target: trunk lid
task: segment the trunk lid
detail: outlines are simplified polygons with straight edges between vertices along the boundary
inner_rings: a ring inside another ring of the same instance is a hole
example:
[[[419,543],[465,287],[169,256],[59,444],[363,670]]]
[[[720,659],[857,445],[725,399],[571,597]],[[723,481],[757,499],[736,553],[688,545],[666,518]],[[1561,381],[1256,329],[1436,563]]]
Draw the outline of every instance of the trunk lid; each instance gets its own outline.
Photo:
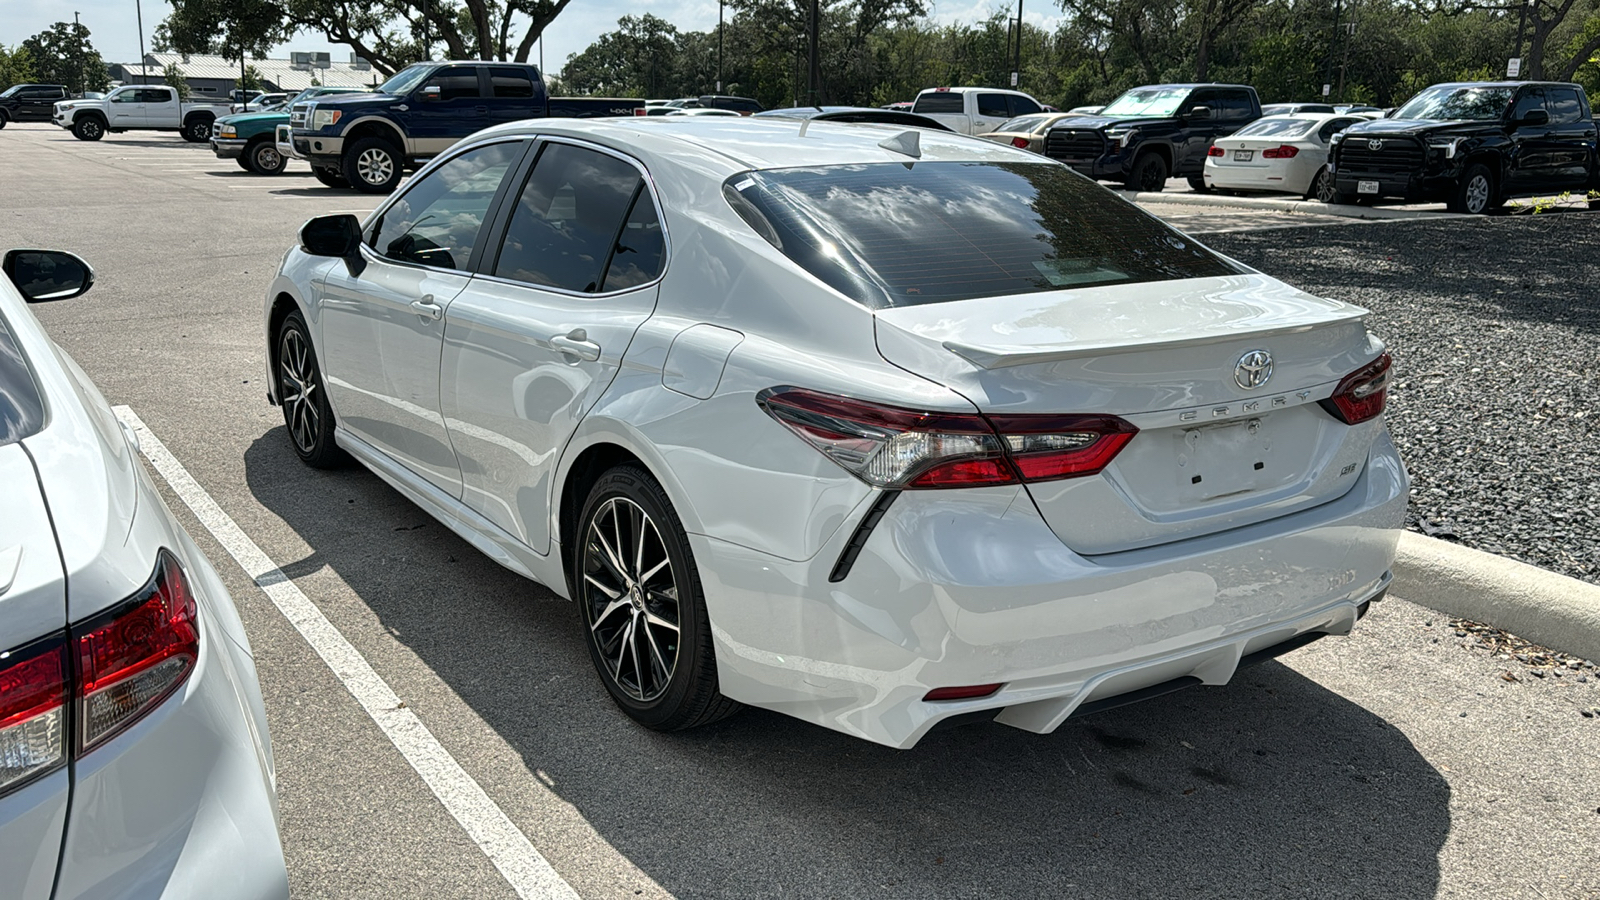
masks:
[[[1060,539],[1079,554],[1093,555],[1146,547],[1247,525],[1335,500],[1356,484],[1382,418],[1348,427],[1319,406],[1342,378],[1377,357],[1383,346],[1367,332],[1362,308],[1311,296],[1258,273],[995,297],[881,310],[876,319],[879,350],[890,362],[960,392],[986,414],[1115,414],[1141,430],[1100,475],[1027,484],[1028,492]],[[1236,378],[1241,358],[1257,349],[1271,353],[1272,367],[1266,382],[1248,390]]]

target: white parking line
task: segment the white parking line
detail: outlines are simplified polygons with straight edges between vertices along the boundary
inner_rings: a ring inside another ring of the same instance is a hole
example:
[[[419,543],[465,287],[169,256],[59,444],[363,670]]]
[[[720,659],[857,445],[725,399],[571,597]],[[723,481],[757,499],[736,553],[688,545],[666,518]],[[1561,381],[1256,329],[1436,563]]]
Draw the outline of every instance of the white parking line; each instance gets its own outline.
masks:
[[[578,900],[578,896],[501,809],[447,751],[344,636],[215,501],[128,406],[116,406],[116,415],[137,434],[142,453],[177,495],[309,643],[522,899]]]

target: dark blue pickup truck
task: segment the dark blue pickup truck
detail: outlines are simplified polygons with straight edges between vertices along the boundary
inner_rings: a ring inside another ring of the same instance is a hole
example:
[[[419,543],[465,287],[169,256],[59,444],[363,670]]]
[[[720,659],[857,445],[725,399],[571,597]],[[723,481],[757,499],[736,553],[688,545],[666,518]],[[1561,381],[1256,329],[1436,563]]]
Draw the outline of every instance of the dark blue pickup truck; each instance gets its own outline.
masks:
[[[420,62],[400,71],[370,93],[320,97],[291,108],[291,146],[293,155],[308,160],[320,182],[332,187],[352,187],[367,193],[389,193],[404,174],[472,133],[497,124],[540,117],[590,117],[642,115],[644,100],[600,98],[549,98],[538,67],[524,64],[478,61]]]

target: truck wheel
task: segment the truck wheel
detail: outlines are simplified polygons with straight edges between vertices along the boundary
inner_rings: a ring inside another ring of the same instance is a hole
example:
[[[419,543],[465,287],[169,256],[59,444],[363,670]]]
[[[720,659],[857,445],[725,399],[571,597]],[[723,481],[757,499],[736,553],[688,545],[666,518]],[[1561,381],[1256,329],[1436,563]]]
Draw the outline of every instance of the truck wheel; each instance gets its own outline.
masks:
[[[1130,191],[1149,192],[1161,192],[1168,177],[1168,167],[1164,158],[1154,151],[1147,151],[1137,157],[1132,169],[1125,182],[1125,188]]]
[[[1493,175],[1485,164],[1477,163],[1469,166],[1447,202],[1447,209],[1451,212],[1475,215],[1484,214],[1495,206],[1496,189]]]
[[[72,134],[81,141],[98,141],[105,135],[105,127],[99,119],[92,117],[84,117],[75,121],[72,127]]]
[[[389,141],[376,137],[367,137],[359,140],[345,152],[343,160],[343,175],[352,187],[364,193],[385,194],[393,191],[403,175],[403,160],[400,154]]]
[[[185,123],[181,131],[183,139],[192,143],[204,143],[209,141],[213,119],[202,116],[193,117]]]
[[[243,157],[247,161],[249,170],[261,175],[276,175],[282,173],[286,167],[287,161],[279,152],[271,140],[263,139],[248,147]]]
[[[6,126],[8,119],[4,112],[0,112],[0,129],[2,129]]]
[[[252,170],[250,166],[249,161],[245,156],[235,157],[235,160],[239,167],[247,172]]]
[[[345,189],[349,188],[349,182],[336,169],[314,167],[313,172],[318,181],[327,187]]]
[[[1206,184],[1203,175],[1198,174],[1187,176],[1187,181],[1192,191],[1201,194],[1212,193],[1212,188]]]

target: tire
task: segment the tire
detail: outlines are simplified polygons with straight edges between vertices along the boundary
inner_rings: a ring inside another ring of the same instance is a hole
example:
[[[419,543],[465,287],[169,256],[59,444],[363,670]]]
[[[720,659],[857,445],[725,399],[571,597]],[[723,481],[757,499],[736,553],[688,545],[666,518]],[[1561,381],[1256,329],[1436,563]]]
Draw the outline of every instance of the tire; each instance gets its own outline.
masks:
[[[1202,175],[1193,175],[1187,176],[1187,181],[1192,191],[1196,193],[1205,194],[1214,192],[1211,187],[1207,185]]]
[[[326,186],[332,188],[347,189],[351,186],[341,173],[333,169],[313,167],[313,173],[319,182]]]
[[[276,352],[275,373],[277,394],[292,447],[304,464],[320,469],[335,468],[344,464],[349,457],[335,444],[334,421],[309,331],[301,314],[296,310],[287,316],[274,337]]]
[[[8,117],[4,112],[0,112],[0,130],[4,129],[8,122]]]
[[[663,489],[649,473],[635,465],[621,465],[606,472],[592,487],[579,519],[571,580],[591,658],[603,684],[619,707],[635,721],[653,730],[672,731],[705,725],[735,713],[741,705],[720,695],[710,630],[701,583],[684,530]]]
[[[213,118],[202,116],[194,116],[185,122],[180,132],[185,141],[193,143],[204,143],[209,141],[213,122]]]
[[[242,169],[246,171],[252,171],[249,161],[246,156],[241,155],[241,156],[235,158],[236,164]]]
[[[264,139],[246,147],[242,158],[246,160],[248,170],[260,175],[279,175],[286,169],[287,162],[271,140]]]
[[[1166,160],[1154,151],[1146,151],[1138,156],[1125,182],[1125,188],[1130,191],[1143,192],[1158,192],[1163,191],[1169,172]]]
[[[1325,167],[1317,172],[1303,199],[1314,200],[1327,204],[1341,202],[1336,199],[1338,193],[1331,173]]]
[[[1475,163],[1468,166],[1460,181],[1453,190],[1447,202],[1447,208],[1450,212],[1474,215],[1485,214],[1496,206],[1495,201],[1497,192],[1493,175],[1485,164]]]
[[[349,185],[364,193],[377,194],[386,194],[393,191],[403,176],[404,159],[392,143],[382,138],[369,137],[358,140],[344,152],[342,172]]]
[[[71,129],[73,134],[77,139],[85,141],[99,141],[104,135],[106,130],[104,124],[96,117],[84,117],[75,120]]]

